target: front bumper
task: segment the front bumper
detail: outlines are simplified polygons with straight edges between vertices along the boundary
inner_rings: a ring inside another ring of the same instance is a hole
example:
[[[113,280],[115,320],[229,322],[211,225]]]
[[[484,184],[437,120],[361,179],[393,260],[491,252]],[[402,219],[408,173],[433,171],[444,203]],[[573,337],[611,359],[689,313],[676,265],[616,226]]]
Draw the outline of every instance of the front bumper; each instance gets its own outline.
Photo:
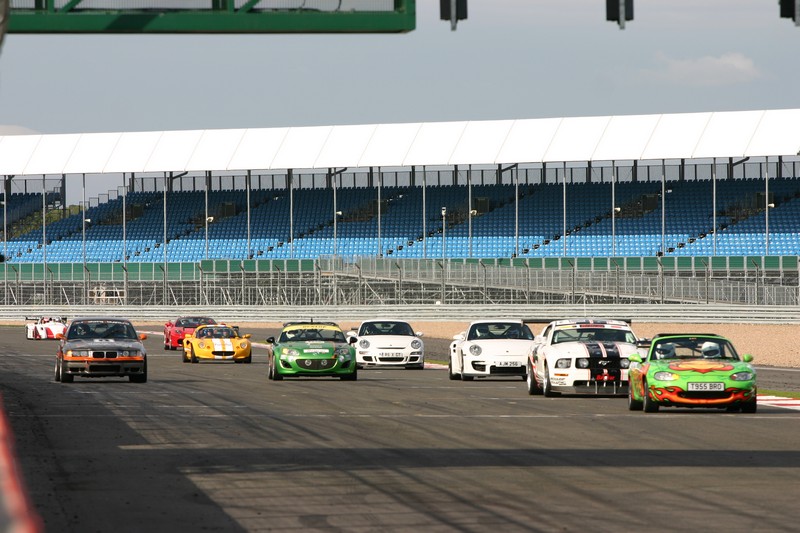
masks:
[[[687,407],[722,407],[749,403],[755,401],[757,396],[757,389],[754,383],[743,387],[727,387],[724,391],[714,392],[689,392],[678,386],[663,386],[651,385],[648,393],[653,400],[660,405],[664,406]]]
[[[601,396],[610,395],[627,395],[629,388],[627,380],[623,382],[593,381],[575,381],[572,385],[566,386],[552,386],[553,391],[566,394],[595,395]]]
[[[465,357],[463,363],[464,368],[462,370],[463,375],[474,377],[492,377],[515,376],[526,376],[525,357],[519,357],[518,360],[494,360],[481,357]]]
[[[145,374],[146,363],[144,359],[122,359],[122,358],[102,360],[78,358],[65,359],[62,372],[66,374],[85,377],[113,377],[117,376],[122,377],[133,375],[141,375]]]
[[[379,352],[368,350],[361,350],[357,352],[357,361],[359,365],[366,366],[399,366],[420,365],[424,364],[424,356],[421,351],[407,352]]]
[[[306,358],[297,358],[291,361],[278,358],[275,370],[283,376],[331,376],[350,375],[356,371],[356,362],[352,359],[343,361],[333,358],[322,358],[318,359]]]

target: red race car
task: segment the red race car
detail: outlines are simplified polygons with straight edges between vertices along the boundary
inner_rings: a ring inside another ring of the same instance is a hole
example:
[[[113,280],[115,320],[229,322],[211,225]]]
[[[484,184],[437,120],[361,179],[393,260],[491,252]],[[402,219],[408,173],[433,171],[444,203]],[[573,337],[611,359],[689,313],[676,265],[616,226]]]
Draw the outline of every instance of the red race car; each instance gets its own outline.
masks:
[[[175,350],[179,347],[183,350],[183,340],[186,335],[191,335],[197,326],[202,325],[213,325],[218,323],[213,318],[200,316],[188,316],[184,317],[180,317],[165,324],[164,331],[164,348],[168,350]]]

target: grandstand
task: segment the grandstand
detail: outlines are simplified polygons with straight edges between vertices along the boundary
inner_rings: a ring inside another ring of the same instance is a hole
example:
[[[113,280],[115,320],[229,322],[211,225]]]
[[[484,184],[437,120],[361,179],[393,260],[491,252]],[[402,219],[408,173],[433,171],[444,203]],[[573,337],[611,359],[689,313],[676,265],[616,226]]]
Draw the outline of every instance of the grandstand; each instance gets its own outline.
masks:
[[[605,271],[650,264],[662,279],[669,272],[748,281],[754,268],[761,284],[795,285],[800,244],[800,185],[795,124],[800,110],[733,113],[461,123],[313,128],[0,137],[0,171],[6,175],[4,200],[4,299],[36,301],[36,282],[47,292],[39,297],[86,301],[99,282],[126,301],[132,269],[155,281],[197,284],[200,278],[241,282],[239,298],[274,272],[311,271],[318,295],[326,291],[344,297],[340,282],[351,267],[372,260],[393,262],[408,291],[416,278],[415,298],[446,300],[450,288],[467,299],[475,286],[474,272],[456,280],[453,264],[477,265],[478,271],[503,266],[558,265],[559,277],[574,269]],[[124,184],[69,206],[68,178],[82,169]],[[330,289],[322,289],[322,268],[343,274]],[[209,300],[200,290],[186,288],[180,299]],[[493,290],[519,291],[500,275]],[[166,301],[166,289],[159,298],[154,288],[146,299]],[[387,277],[375,266],[375,279]],[[435,277],[435,290],[423,286]],[[60,295],[49,294],[62,281]]]

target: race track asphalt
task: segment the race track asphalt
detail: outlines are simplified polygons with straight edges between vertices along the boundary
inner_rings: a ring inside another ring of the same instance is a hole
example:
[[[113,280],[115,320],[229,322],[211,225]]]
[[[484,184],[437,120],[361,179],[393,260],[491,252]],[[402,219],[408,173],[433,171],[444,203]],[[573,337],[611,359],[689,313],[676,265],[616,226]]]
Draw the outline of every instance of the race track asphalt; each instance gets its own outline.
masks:
[[[71,385],[53,382],[54,341],[25,341],[23,327],[0,327],[0,387],[25,487],[47,531],[175,532],[180,531],[659,531],[669,530],[796,531],[798,519],[796,497],[800,479],[800,411],[764,405],[753,415],[709,410],[662,410],[658,413],[629,412],[625,398],[529,397],[522,380],[503,380],[448,381],[446,370],[366,369],[355,383],[325,378],[268,382],[265,349],[256,348],[253,364],[211,363],[183,364],[178,353],[165,351],[159,334],[148,338],[149,381],[141,385],[118,379],[77,379]],[[760,368],[761,387],[797,390],[800,372]],[[262,341],[270,332],[253,329],[253,340]]]

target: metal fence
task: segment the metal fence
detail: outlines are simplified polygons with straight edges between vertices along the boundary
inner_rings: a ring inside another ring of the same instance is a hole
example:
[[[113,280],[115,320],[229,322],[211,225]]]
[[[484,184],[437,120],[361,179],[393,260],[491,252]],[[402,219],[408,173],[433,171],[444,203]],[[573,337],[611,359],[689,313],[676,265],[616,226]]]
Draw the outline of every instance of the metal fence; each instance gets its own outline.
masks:
[[[313,260],[273,262],[213,261],[196,263],[131,265],[109,264],[78,265],[66,264],[27,269],[7,266],[0,281],[3,286],[0,297],[4,306],[274,306],[455,305],[576,305],[614,304],[681,305],[716,304],[760,306],[797,306],[800,301],[800,283],[796,259],[785,268],[786,262],[777,262],[775,268],[765,268],[763,261],[754,268],[666,268],[659,262],[654,270],[639,262],[606,263],[582,265],[580,261],[561,258],[553,265],[505,260],[481,261],[457,260],[395,260],[364,258],[352,261],[332,257]]]

